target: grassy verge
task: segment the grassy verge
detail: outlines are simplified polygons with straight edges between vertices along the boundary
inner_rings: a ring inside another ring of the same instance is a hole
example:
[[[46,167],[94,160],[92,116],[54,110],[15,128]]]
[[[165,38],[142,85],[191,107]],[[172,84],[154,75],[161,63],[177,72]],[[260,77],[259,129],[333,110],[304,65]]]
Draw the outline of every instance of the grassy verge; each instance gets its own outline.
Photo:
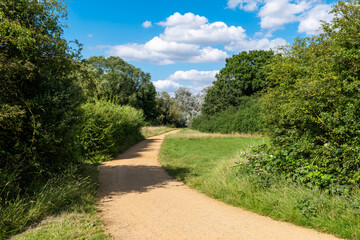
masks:
[[[184,131],[177,134],[167,136],[163,144],[160,154],[160,161],[164,167],[170,174],[183,181],[190,187],[195,188],[212,197],[232,205],[242,207],[261,214],[277,219],[316,229],[323,232],[331,233],[343,238],[352,239],[360,239],[360,191],[356,190],[352,195],[342,196],[330,195],[318,189],[312,189],[284,180],[277,180],[268,184],[266,188],[259,185],[257,177],[239,173],[236,167],[236,162],[243,161],[241,153],[250,147],[263,143],[267,139],[256,137],[238,137],[222,135],[221,137],[200,134],[194,131]]]
[[[11,237],[11,239],[107,239],[107,236],[103,233],[102,224],[96,213],[96,189],[98,185],[97,178],[97,166],[99,162],[110,160],[110,156],[98,154],[95,158],[89,161],[82,167],[72,167],[66,172],[51,179],[42,187],[40,191],[31,196],[19,198],[5,204],[0,209],[0,239]],[[168,127],[143,127],[142,134],[145,138],[158,135],[175,129]],[[119,151],[123,151],[132,145],[140,141],[142,138],[135,137],[127,140],[126,144],[122,145]],[[25,230],[22,234],[14,235]]]
[[[162,134],[176,129],[176,128],[164,126],[146,126],[141,129],[141,132],[144,137],[144,138],[148,138],[154,136],[160,135]]]
[[[30,225],[32,226],[21,234],[13,236],[12,239],[108,239],[103,232],[101,223],[96,214],[96,205],[97,171],[95,165],[87,165],[80,168],[72,167],[66,172],[49,180],[47,184],[37,193],[30,197],[25,197],[19,198],[8,203],[0,209],[0,238],[6,238],[19,232],[24,230]]]

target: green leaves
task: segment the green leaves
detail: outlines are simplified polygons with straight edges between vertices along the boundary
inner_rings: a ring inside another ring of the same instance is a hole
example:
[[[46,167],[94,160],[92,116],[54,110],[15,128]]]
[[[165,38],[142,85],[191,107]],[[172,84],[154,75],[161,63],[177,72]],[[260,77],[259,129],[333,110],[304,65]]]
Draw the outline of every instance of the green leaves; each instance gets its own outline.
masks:
[[[140,128],[143,124],[143,113],[129,106],[120,106],[116,104],[104,101],[97,101],[94,103],[87,103],[82,106],[84,113],[84,123],[81,130],[80,139],[83,152],[87,159],[95,161],[97,157],[102,156],[113,157],[131,144],[131,142],[140,138]]]
[[[262,97],[263,114],[268,134],[271,138],[271,147],[267,152],[283,163],[279,165],[271,165],[275,161],[266,158],[260,162],[260,167],[268,166],[281,173],[303,183],[311,183],[327,189],[332,186],[359,184],[359,160],[360,105],[359,101],[360,96],[358,64],[359,60],[360,8],[359,1],[347,1],[338,3],[334,8],[335,19],[329,24],[324,25],[324,33],[310,38],[298,38],[293,45],[285,50],[282,56],[276,56],[268,67],[267,78],[271,86]],[[253,167],[258,168],[255,163],[260,161],[254,159],[254,163],[248,163]]]
[[[79,105],[83,100],[81,90],[77,83],[76,73],[78,69],[78,64],[75,60],[78,52],[68,46],[68,42],[63,37],[63,26],[60,22],[66,15],[66,8],[63,2],[52,0],[37,1],[25,0],[13,1],[5,0],[0,2],[0,111],[0,169],[10,169],[19,173],[15,183],[22,192],[26,190],[34,179],[40,180],[46,178],[54,172],[58,171],[70,163],[78,161],[78,147],[76,143],[76,137],[81,116]],[[19,194],[19,191],[10,192],[6,197]]]
[[[272,51],[256,50],[252,51],[246,52],[245,51],[226,60],[226,64],[224,68],[220,70],[220,73],[216,76],[217,80],[213,82],[213,86],[208,89],[203,108],[203,114],[212,115],[217,112],[224,110],[230,107],[236,107],[240,105],[241,97],[246,96],[251,96],[265,88],[268,84],[265,78],[265,71],[263,67],[270,62],[274,54]]]
[[[94,55],[84,62],[92,74],[92,79],[85,78],[84,81],[87,82],[86,87],[88,90],[90,98],[101,99],[121,105],[129,105],[138,109],[142,109],[147,119],[155,119],[155,112],[156,100],[155,102],[156,91],[154,86],[150,80],[151,79],[150,74],[144,72],[140,69],[129,64],[119,57],[113,57],[113,56],[106,58],[102,56],[98,57]]]

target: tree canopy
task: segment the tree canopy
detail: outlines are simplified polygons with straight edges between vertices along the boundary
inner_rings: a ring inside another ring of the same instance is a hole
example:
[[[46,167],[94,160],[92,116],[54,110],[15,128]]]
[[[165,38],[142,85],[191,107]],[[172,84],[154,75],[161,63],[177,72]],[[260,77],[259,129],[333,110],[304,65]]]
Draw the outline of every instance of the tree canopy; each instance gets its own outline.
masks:
[[[333,9],[334,17],[330,23],[323,25],[323,33],[312,37],[298,38],[292,46],[285,50],[283,56],[277,56],[270,66],[268,78],[270,82],[276,83],[276,87],[268,89],[263,98],[264,113],[265,121],[271,141],[271,146],[268,159],[262,162],[273,166],[270,168],[304,182],[310,181],[322,187],[328,186],[334,183],[341,184],[352,184],[360,182],[359,161],[360,157],[360,140],[359,136],[360,128],[360,83],[359,79],[360,59],[360,5],[358,0],[352,1],[339,2]],[[255,163],[263,168],[262,164]]]
[[[263,67],[270,62],[274,54],[272,51],[258,50],[254,50],[248,52],[244,51],[227,59],[225,67],[220,70],[219,74],[216,75],[216,80],[213,84],[207,91],[203,108],[203,112],[208,115],[211,115],[231,107],[236,107],[240,105],[241,97],[246,96],[250,96],[260,91],[267,86],[267,81],[265,77],[265,71]]]
[[[31,174],[44,174],[46,169],[50,171],[58,168],[75,159],[76,147],[74,143],[80,113],[78,107],[82,100],[82,93],[76,78],[78,53],[77,49],[72,49],[63,37],[63,26],[61,22],[66,16],[66,7],[63,3],[54,0],[34,1],[27,0],[11,1],[0,1],[0,112],[0,174],[7,169],[18,175],[19,182],[25,183],[29,177],[34,178]]]
[[[92,88],[89,92],[96,98],[105,100],[122,105],[129,105],[138,109],[142,109],[147,119],[155,119],[156,103],[155,98],[156,94],[156,90],[154,86],[150,81],[151,77],[149,73],[145,73],[139,68],[134,67],[133,65],[129,64],[119,57],[115,57],[113,56],[106,58],[102,56],[93,56],[86,60],[85,62],[92,75],[93,79],[87,78],[86,81],[88,81],[87,87]]]

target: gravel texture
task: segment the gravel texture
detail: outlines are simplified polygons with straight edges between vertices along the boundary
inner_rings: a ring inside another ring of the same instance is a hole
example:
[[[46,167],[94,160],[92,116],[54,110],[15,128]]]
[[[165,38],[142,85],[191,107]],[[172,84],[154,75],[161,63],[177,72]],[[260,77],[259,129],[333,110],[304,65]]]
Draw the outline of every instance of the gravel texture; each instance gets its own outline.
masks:
[[[293,225],[293,224],[276,221],[270,218],[246,211],[240,208],[233,207],[208,197],[188,187],[181,182],[168,175],[158,162],[157,157],[165,134],[149,138],[132,147],[112,161],[101,164],[99,168],[99,174],[100,186],[98,192],[100,199],[99,209],[101,217],[106,225],[105,231],[115,239],[131,240],[136,239],[140,240],[145,239],[198,240],[203,239],[210,240],[214,239],[261,240],[293,240],[297,239],[308,240],[325,240],[338,239],[336,237]]]

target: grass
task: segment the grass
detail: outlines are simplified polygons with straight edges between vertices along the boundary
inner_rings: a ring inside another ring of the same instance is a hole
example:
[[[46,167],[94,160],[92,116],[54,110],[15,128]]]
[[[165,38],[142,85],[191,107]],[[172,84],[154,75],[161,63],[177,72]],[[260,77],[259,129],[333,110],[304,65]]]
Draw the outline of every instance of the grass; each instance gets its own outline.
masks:
[[[112,159],[108,156],[99,155],[90,160],[87,160],[83,167],[70,167],[68,171],[51,179],[42,187],[40,191],[31,196],[26,197],[22,196],[3,205],[0,209],[0,239],[11,237],[11,239],[95,239],[101,240],[107,238],[102,229],[102,224],[97,215],[96,206],[97,199],[96,190],[98,185],[97,178],[97,169],[98,163]],[[175,129],[168,127],[144,127],[141,134],[146,138],[162,134]],[[138,142],[140,138],[127,139],[129,140],[122,147],[121,151]]]
[[[96,206],[97,170],[96,165],[87,165],[80,168],[73,167],[66,172],[49,180],[48,183],[43,186],[41,190],[32,196],[19,198],[7,203],[4,207],[0,208],[0,239],[12,236],[12,239],[107,239],[107,236],[103,233],[102,224],[97,215]],[[28,228],[26,231],[18,235],[16,234]]]
[[[141,129],[141,132],[144,137],[144,138],[148,138],[154,136],[160,135],[162,134],[176,129],[176,128],[164,126],[146,126]]]
[[[360,239],[360,190],[355,190],[352,195],[342,196],[330,195],[318,189],[301,186],[283,179],[279,179],[270,183],[265,187],[260,184],[262,180],[255,176],[244,174],[239,174],[237,167],[237,162],[243,161],[242,153],[252,146],[266,142],[265,138],[251,136],[235,137],[231,135],[214,136],[211,134],[207,135],[194,131],[187,130],[179,133],[167,136],[163,144],[160,154],[160,161],[165,169],[172,175],[184,182],[189,186],[198,190],[209,196],[229,204],[240,207],[280,220],[311,228],[336,235],[343,238],[352,239]]]

